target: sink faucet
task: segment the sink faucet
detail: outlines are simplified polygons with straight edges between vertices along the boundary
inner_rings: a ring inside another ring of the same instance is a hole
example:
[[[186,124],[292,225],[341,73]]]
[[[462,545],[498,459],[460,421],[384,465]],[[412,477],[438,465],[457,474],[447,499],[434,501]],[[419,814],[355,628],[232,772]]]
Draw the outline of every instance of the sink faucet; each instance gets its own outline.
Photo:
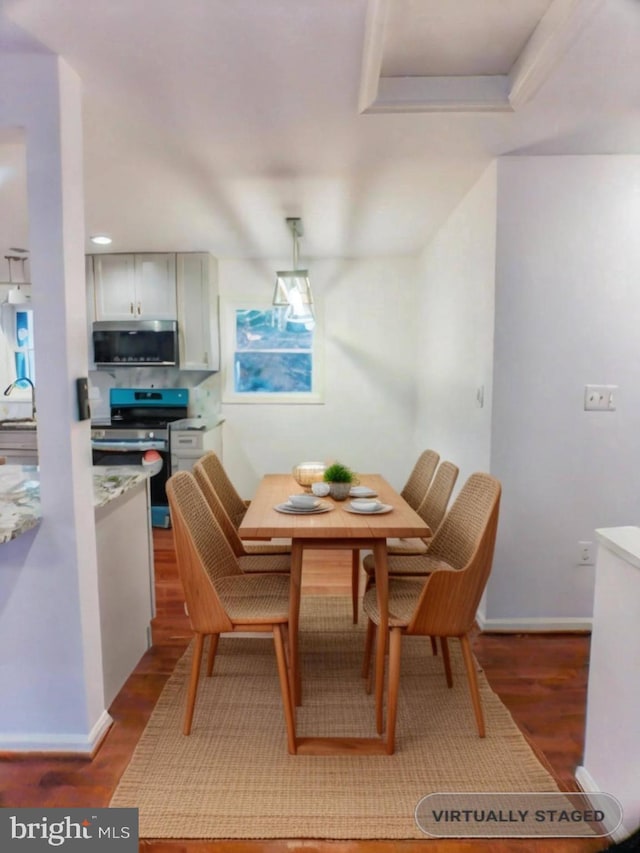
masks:
[[[32,394],[32,408],[31,419],[36,420],[36,409],[35,386],[33,382],[27,377],[20,377],[10,384],[4,391],[4,396],[9,396],[14,389],[18,387],[20,382],[27,382],[31,386]]]

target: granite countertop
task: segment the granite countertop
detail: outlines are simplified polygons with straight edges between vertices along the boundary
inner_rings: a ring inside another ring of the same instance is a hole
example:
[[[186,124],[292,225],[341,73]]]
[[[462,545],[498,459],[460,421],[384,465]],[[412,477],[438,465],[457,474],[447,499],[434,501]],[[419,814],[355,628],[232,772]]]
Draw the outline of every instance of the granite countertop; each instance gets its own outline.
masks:
[[[0,544],[7,542],[38,525],[41,519],[39,470],[38,466],[20,465],[0,465]],[[140,466],[93,466],[94,494],[94,508],[103,507],[149,477],[148,473]]]

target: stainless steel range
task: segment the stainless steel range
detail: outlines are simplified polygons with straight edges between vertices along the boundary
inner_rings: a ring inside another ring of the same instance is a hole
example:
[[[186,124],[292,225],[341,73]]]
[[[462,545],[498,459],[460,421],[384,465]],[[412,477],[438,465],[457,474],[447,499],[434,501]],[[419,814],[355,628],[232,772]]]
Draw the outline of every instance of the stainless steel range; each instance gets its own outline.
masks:
[[[131,388],[112,388],[110,392],[110,424],[92,426],[91,434],[93,465],[142,465],[147,451],[157,451],[163,463],[159,472],[151,478],[151,492],[152,522],[154,526],[169,527],[169,514],[165,486],[170,473],[169,423],[187,417],[189,392],[184,388],[163,389]]]

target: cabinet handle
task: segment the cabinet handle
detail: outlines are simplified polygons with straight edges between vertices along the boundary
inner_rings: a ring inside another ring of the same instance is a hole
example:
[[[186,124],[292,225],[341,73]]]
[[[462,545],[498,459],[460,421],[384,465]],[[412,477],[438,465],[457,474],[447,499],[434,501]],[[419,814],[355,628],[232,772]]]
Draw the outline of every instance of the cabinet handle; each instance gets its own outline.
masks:
[[[134,312],[134,304],[132,301],[130,304],[130,312],[133,316]]]
[[[140,315],[141,313],[141,304],[139,301],[137,304],[137,314]]]

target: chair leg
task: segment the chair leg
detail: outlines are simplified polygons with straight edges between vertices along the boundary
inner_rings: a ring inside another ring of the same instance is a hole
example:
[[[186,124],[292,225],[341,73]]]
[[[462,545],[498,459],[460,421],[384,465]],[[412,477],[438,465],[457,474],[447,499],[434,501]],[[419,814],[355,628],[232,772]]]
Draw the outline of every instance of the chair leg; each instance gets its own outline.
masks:
[[[452,688],[453,684],[449,650],[447,637],[443,636],[441,639],[442,653],[445,672],[446,680],[448,688]]]
[[[284,712],[287,735],[288,750],[289,754],[296,754],[297,751],[294,706],[290,690],[289,679],[287,668],[285,648],[282,626],[276,623],[273,627],[273,634],[277,665]]]
[[[353,623],[358,624],[358,611],[360,563],[360,553],[359,549],[352,549],[352,605]]]
[[[393,627],[390,633],[388,690],[387,705],[386,741],[385,745],[387,754],[392,754],[394,751],[398,696],[399,690],[402,632],[401,628]]]
[[[437,656],[438,652],[437,646],[437,642],[435,637],[431,636],[430,638],[432,654],[433,656]]]
[[[369,619],[367,625],[362,672],[362,677],[366,679],[369,677],[371,661],[371,657],[376,631],[376,627],[373,621]]]
[[[218,646],[219,634],[210,634],[210,640],[207,659],[206,677],[211,677],[213,672],[214,665],[217,648]]]
[[[460,639],[469,685],[474,712],[476,719],[479,736],[485,738],[485,726],[482,708],[475,665],[468,636],[465,633]]]
[[[183,734],[188,735],[190,734],[197,692],[204,642],[204,635],[198,632],[195,636],[190,679],[188,690],[187,701],[183,725]]]
[[[379,626],[376,633],[376,652],[374,660],[375,676],[375,696],[376,718],[376,728],[379,735],[382,735],[384,731],[384,695],[385,665],[389,630],[383,636]]]

